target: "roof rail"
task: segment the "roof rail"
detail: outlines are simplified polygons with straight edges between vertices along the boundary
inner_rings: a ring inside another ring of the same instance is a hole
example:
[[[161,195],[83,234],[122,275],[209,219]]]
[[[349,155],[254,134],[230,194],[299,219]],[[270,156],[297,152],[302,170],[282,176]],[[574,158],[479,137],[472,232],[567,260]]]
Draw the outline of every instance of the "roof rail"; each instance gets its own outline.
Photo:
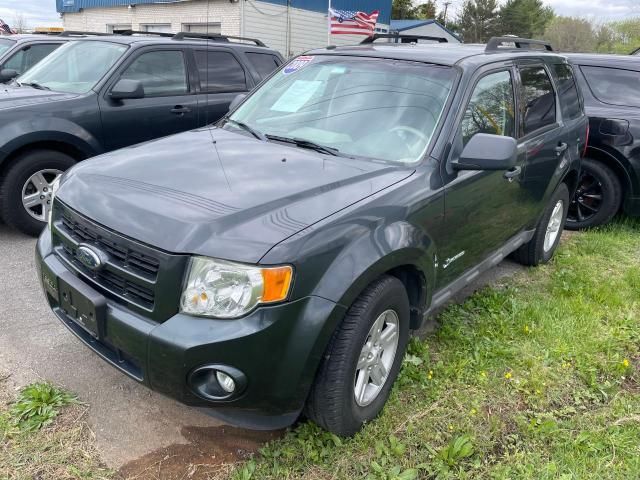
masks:
[[[427,36],[419,35],[403,34],[395,33],[391,33],[383,34],[377,33],[372,36],[366,38],[359,44],[369,44],[374,43],[377,39],[384,38],[396,39],[395,43],[399,43],[398,40],[408,40],[411,42],[399,42],[404,43],[416,42],[416,44],[418,40],[427,40],[434,41],[440,43],[448,43],[448,39],[444,37]]]
[[[173,33],[159,32],[139,31],[128,29],[124,29],[122,30],[114,30],[112,34],[119,35],[129,36],[136,35],[147,35],[152,36],[169,37],[173,37],[174,35]]]
[[[180,32],[172,36],[174,40],[194,39],[207,40],[211,40],[221,42],[227,42],[230,40],[237,40],[251,42],[258,46],[263,47],[267,46],[261,41],[257,39],[250,38],[244,37],[223,35],[219,34],[207,34],[187,32]]]
[[[110,35],[109,33],[95,32],[72,31],[63,31],[58,34],[58,36],[62,37],[81,36],[106,36]]]
[[[543,46],[546,51],[554,51],[552,45],[548,42],[541,40],[528,39],[524,38],[508,36],[504,36],[500,37],[494,37],[490,38],[486,45],[485,52],[496,52],[501,50],[501,45],[508,43],[515,44],[515,48],[520,49],[530,49],[531,45],[538,45]]]

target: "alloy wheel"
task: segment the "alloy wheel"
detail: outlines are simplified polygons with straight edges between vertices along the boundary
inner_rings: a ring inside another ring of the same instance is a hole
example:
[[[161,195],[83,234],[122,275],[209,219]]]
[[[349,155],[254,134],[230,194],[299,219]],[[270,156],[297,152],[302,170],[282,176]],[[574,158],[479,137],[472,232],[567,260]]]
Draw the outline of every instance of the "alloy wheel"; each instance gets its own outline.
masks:
[[[581,222],[588,221],[598,213],[602,205],[603,193],[602,183],[594,176],[587,172],[583,172],[580,177],[579,184],[568,211],[567,220],[571,222]]]
[[[46,222],[50,211],[52,207],[51,203],[52,199],[52,184],[64,173],[60,170],[56,169],[45,169],[34,173],[25,183],[22,189],[22,203],[24,208],[31,217],[42,222]]]
[[[354,383],[354,394],[357,405],[363,407],[372,403],[378,396],[383,389],[395,360],[399,339],[399,316],[394,310],[389,309],[379,315],[369,331],[364,345],[358,358]]]
[[[549,252],[555,243],[561,229],[564,211],[564,202],[560,199],[554,207],[547,226],[543,247],[545,252]]]

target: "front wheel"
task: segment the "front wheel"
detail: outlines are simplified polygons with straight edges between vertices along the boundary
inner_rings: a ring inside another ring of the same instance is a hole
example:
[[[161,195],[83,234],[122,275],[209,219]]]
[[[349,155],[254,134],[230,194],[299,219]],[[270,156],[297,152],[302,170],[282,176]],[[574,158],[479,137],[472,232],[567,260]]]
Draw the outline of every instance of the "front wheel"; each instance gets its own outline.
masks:
[[[325,353],[305,408],[306,416],[325,429],[341,436],[353,436],[366,422],[376,418],[384,406],[399,372],[408,341],[410,308],[407,293],[401,281],[391,276],[383,276],[368,287],[357,299],[347,313],[342,323],[335,332]]]
[[[75,159],[63,153],[49,150],[38,150],[28,152],[17,158],[7,172],[5,177],[0,186],[0,197],[2,201],[2,216],[5,222],[20,231],[29,235],[35,236],[39,234],[46,224],[51,207],[52,194],[51,189],[53,182],[69,168],[75,164]]]
[[[529,266],[535,266],[539,264],[546,263],[551,259],[560,241],[561,235],[565,224],[570,198],[568,189],[565,183],[561,183],[552,196],[538,224],[531,240],[513,253],[513,258],[521,264]]]

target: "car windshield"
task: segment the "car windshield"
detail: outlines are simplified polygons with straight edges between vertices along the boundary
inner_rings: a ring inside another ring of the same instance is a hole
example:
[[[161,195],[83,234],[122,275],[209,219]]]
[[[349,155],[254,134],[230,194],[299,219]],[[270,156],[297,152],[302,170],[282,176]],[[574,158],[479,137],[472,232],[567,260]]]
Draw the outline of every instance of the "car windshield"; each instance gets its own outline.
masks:
[[[0,39],[0,56],[15,44],[15,41],[7,39]]]
[[[26,72],[17,79],[18,83],[22,85],[29,84],[36,85],[40,88],[69,93],[85,93],[91,90],[104,75],[117,61],[123,54],[127,48],[125,45],[102,41],[74,41],[66,44],[56,50],[51,54]]]
[[[424,156],[451,89],[455,75],[452,68],[401,60],[339,56],[304,56],[297,58],[278,72],[253,94],[232,114],[224,125],[224,129],[244,130],[264,139],[275,141],[292,140],[304,148],[325,147],[326,152],[347,156],[361,156],[404,164],[415,162]]]

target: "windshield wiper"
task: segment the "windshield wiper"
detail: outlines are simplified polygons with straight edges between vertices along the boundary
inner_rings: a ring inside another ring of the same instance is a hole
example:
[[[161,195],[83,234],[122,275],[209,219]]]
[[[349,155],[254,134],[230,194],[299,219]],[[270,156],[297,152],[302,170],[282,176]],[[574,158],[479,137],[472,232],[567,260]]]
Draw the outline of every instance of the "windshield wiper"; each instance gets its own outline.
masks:
[[[335,148],[321,145],[311,141],[299,138],[294,138],[284,137],[275,135],[265,134],[267,139],[281,142],[294,144],[299,147],[314,150],[318,152],[323,153],[334,156],[340,156],[340,151]]]
[[[230,118],[226,118],[225,121],[227,123],[232,123],[237,126],[253,135],[256,138],[263,141],[268,141],[267,137],[262,133],[258,131],[246,124],[242,122],[237,121]]]
[[[51,90],[51,88],[45,86],[37,83],[38,82],[15,82],[21,87],[25,85],[40,90]]]

